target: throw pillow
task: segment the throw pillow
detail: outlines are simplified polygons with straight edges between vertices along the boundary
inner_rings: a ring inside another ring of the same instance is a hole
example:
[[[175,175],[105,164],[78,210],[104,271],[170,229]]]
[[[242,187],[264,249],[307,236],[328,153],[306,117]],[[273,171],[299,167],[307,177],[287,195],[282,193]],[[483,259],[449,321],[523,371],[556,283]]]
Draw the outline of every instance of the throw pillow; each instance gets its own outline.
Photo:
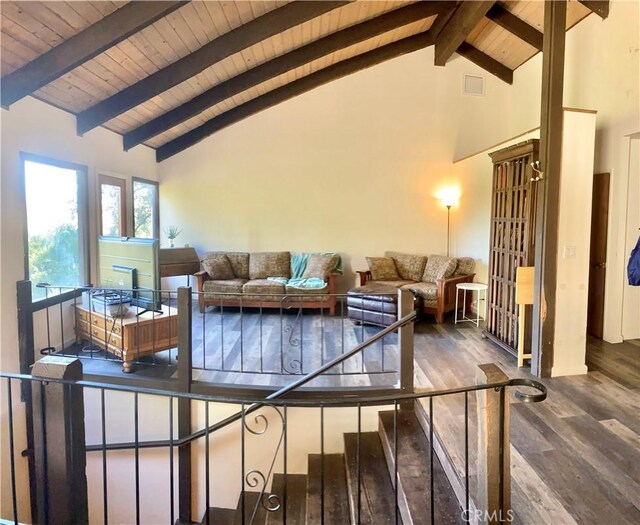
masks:
[[[451,277],[456,269],[457,263],[457,258],[435,255],[428,256],[428,258],[424,273],[421,281],[434,283],[437,279],[445,279]]]
[[[290,277],[290,252],[258,252],[250,254],[249,263],[249,279],[265,279],[269,277]]]
[[[338,256],[333,256],[318,254],[312,254],[309,258],[304,272],[301,278],[318,278],[327,282],[329,274],[334,270],[338,262]]]
[[[380,280],[393,281],[401,280],[394,261],[392,257],[366,257],[370,272],[371,272],[372,280],[376,281]]]
[[[397,252],[390,251],[385,252],[385,256],[393,258],[400,276],[404,280],[420,281],[424,272],[425,266],[427,262],[427,256],[408,254]]]
[[[220,280],[233,279],[235,276],[230,262],[225,253],[217,253],[213,254],[209,254],[207,258],[201,261],[204,269],[209,275],[212,280]]]
[[[475,260],[470,257],[461,257],[457,259],[457,266],[455,271],[455,275],[467,275],[472,274],[475,266]]]

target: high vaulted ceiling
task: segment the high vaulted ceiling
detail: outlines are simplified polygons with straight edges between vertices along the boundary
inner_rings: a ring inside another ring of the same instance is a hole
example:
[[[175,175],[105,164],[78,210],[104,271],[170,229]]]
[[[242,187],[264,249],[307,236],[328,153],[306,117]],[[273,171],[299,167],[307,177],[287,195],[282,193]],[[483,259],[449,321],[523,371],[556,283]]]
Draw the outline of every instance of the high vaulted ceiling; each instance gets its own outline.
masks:
[[[263,1],[133,1],[51,1],[1,2],[1,103],[6,108],[28,94],[75,114],[79,134],[101,125],[122,135],[125,150],[142,143],[155,149],[160,162],[221,129],[258,112],[328,82],[401,55],[435,44],[435,65],[444,65],[456,52],[510,84],[514,70],[541,50],[544,3],[539,1],[296,1],[267,0]],[[608,2],[569,0],[567,14],[567,30],[593,11],[605,18],[608,13]]]

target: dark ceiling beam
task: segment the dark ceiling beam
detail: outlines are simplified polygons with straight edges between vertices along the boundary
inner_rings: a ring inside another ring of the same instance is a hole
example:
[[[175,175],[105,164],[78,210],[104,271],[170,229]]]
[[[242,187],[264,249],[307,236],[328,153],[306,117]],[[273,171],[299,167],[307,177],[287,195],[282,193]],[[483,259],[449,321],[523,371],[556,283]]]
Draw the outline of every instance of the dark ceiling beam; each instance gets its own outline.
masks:
[[[609,1],[587,0],[579,0],[579,2],[588,8],[599,16],[603,19],[607,18],[609,14]]]
[[[444,66],[449,58],[453,55],[476,25],[485,15],[494,3],[493,1],[481,1],[466,1],[461,3],[446,24],[437,37],[435,43],[435,65]]]
[[[539,51],[542,51],[543,34],[535,28],[513,14],[502,5],[497,3],[487,12],[486,17],[502,27],[522,40],[528,43]]]
[[[208,67],[259,42],[349,3],[349,1],[294,1],[280,8],[271,11],[217,38],[179,60],[87,109],[77,115],[77,132],[81,134],[100,125],[155,96],[196,75]]]
[[[178,107],[173,109],[127,133],[123,137],[124,149],[127,150],[197,115],[211,106],[284,73],[309,63],[317,59],[400,27],[438,14],[447,9],[449,2],[417,2],[337,32],[264,63],[213,87]]]
[[[156,160],[160,162],[180,152],[222,129],[259,112],[330,82],[375,65],[408,53],[433,45],[434,41],[433,36],[427,31],[378,48],[368,52],[337,63],[260,96],[217,116],[198,127],[156,149]]]
[[[467,42],[463,42],[456,52],[488,72],[509,84],[513,84],[513,70],[479,50]]]
[[[1,79],[1,104],[5,108],[58,78],[144,28],[167,15],[187,2],[173,1],[155,1],[137,2],[133,1],[118,9],[22,67]]]

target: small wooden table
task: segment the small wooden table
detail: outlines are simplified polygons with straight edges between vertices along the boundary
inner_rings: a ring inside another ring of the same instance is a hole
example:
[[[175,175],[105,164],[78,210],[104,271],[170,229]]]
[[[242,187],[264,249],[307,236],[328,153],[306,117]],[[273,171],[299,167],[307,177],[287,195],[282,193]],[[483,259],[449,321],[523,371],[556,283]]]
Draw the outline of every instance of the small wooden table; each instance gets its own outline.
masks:
[[[162,307],[162,313],[148,311],[136,317],[136,314],[143,309],[136,307],[130,307],[128,313],[121,317],[110,317],[96,311],[91,311],[78,304],[76,308],[76,338],[78,342],[84,340],[94,343],[119,357],[123,360],[123,371],[129,373],[133,371],[133,362],[140,357],[173,348],[177,346],[177,309],[164,305]]]

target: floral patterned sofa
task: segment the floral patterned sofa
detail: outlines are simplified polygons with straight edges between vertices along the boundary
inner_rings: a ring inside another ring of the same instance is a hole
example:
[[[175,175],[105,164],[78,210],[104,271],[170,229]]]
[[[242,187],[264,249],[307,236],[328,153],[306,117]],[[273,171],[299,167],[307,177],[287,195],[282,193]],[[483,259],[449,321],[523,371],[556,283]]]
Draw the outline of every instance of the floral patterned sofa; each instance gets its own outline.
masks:
[[[437,255],[423,256],[390,251],[385,253],[385,257],[366,257],[370,270],[357,272],[360,277],[360,286],[364,286],[368,283],[373,282],[389,285],[398,288],[409,290],[420,300],[422,311],[427,314],[434,314],[438,323],[443,323],[445,313],[455,310],[456,284],[466,282],[473,282],[475,261],[473,258],[465,257],[456,258]],[[469,300],[472,294],[468,294]]]
[[[204,313],[206,306],[227,307],[296,308],[328,308],[331,316],[335,314],[337,279],[339,272],[340,259],[338,255],[320,254],[305,254],[304,266],[292,269],[292,257],[290,251],[282,252],[207,252],[201,262],[203,270],[195,274],[198,285],[200,312]],[[294,281],[291,277],[296,272],[305,281],[313,279],[320,284],[321,288],[301,288],[292,284],[298,285],[300,279]]]

